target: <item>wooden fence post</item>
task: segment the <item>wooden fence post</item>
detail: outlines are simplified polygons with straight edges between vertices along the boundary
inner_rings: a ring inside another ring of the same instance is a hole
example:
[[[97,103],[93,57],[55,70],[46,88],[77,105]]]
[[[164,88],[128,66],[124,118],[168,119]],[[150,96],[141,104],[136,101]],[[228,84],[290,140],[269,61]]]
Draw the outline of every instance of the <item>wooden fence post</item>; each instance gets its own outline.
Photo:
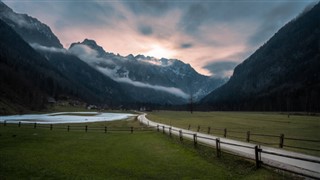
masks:
[[[169,135],[171,138],[172,135],[172,131],[171,133],[172,127],[169,127]]]
[[[208,134],[210,134],[211,127],[208,127]]]
[[[6,126],[6,120],[3,122],[4,126]]]
[[[21,127],[21,121],[19,121],[18,127]]]
[[[148,125],[147,125],[149,128],[149,122],[148,120]]]
[[[159,125],[157,125],[157,130],[159,133]]]
[[[88,126],[86,124],[85,128],[85,132],[89,131],[88,130]]]
[[[163,130],[163,134],[165,134],[165,126],[162,127]]]
[[[194,146],[195,147],[197,147],[197,134],[193,134]]]
[[[224,136],[226,139],[227,135],[227,129],[225,127],[224,132]]]
[[[104,131],[106,134],[107,132],[107,126],[105,126]]]
[[[180,141],[183,141],[182,130],[179,130],[179,133]]]
[[[189,123],[188,130],[190,130],[191,126]]]
[[[50,125],[50,130],[54,129],[53,128],[53,125],[51,123]]]
[[[200,131],[200,125],[198,125],[197,133],[198,132]]]
[[[218,154],[216,154],[219,159],[221,156],[221,152],[220,143],[220,139],[218,138],[216,138],[216,153]]]
[[[133,127],[131,127],[131,135],[133,132]]]
[[[284,134],[281,134],[280,136],[280,140],[279,147],[282,148],[283,148],[284,142]]]
[[[256,164],[256,168],[260,168],[261,166],[261,154],[260,156],[261,149],[257,147],[259,146],[255,146],[255,156]]]
[[[68,124],[67,129],[68,133],[70,130],[70,126]]]
[[[36,129],[37,125],[37,123],[34,123],[34,129]]]
[[[250,131],[247,131],[247,140],[246,138],[247,142],[250,142]]]

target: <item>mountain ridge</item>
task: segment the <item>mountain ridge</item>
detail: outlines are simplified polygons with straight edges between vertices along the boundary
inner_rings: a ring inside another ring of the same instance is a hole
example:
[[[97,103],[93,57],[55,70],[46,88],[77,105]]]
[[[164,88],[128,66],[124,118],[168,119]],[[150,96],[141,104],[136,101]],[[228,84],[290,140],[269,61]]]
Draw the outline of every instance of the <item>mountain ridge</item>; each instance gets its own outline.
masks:
[[[320,13],[320,5],[319,3],[310,10],[302,14],[282,27],[279,31],[254,53],[242,63],[235,68],[233,75],[226,84],[215,90],[203,99],[201,103],[209,105],[212,109],[266,110],[289,111],[319,111],[320,107],[319,103],[320,72],[316,69],[320,69],[319,61],[320,57],[320,29],[319,25]]]
[[[51,30],[50,27],[45,24],[41,22],[37,19],[26,14],[22,14],[16,13],[9,7],[1,1],[0,2],[0,18],[10,26],[23,37],[24,40],[30,43],[36,43],[41,45],[50,47],[63,48],[63,47],[59,40],[54,34]]]
[[[85,55],[78,55],[79,58],[100,70],[103,68],[107,71],[115,71],[112,75],[108,74],[106,75],[113,76],[112,79],[126,78],[133,81],[166,87],[172,87],[180,89],[186,94],[193,94],[194,99],[199,99],[220,85],[224,83],[224,79],[205,76],[198,73],[188,64],[176,59],[169,59],[163,58],[159,59],[149,56],[139,55],[133,56],[131,53],[127,56],[122,56],[107,52],[93,40],[86,39],[81,42],[71,44],[69,51],[78,51],[74,53],[75,55],[83,48],[88,48],[97,52],[90,58]],[[87,59],[95,59],[95,61],[89,60]],[[81,51],[89,51],[88,49]],[[98,60],[94,58],[99,58]]]
[[[36,51],[26,42],[8,25],[0,19],[0,87],[0,114],[10,114],[16,112],[21,113],[32,110],[40,110],[46,107],[48,97],[54,97],[62,94],[70,96],[77,97],[76,92],[71,90],[72,83],[68,83],[68,80],[51,65],[41,54]]]
[[[194,100],[200,99],[211,91],[225,82],[225,79],[215,78],[210,78],[197,73],[190,65],[176,59],[168,59],[164,58],[158,59],[149,56],[139,55],[134,56],[130,54],[126,56],[116,55],[113,53],[107,52],[93,40],[85,39],[81,42],[72,43],[67,51],[63,48],[59,40],[50,29],[50,28],[36,19],[25,14],[16,13],[2,2],[0,8],[4,9],[0,14],[0,18],[6,21],[20,36],[45,57],[62,72],[71,77],[73,77],[73,81],[82,86],[87,87],[78,77],[73,75],[78,72],[69,72],[65,69],[68,65],[70,69],[74,69],[73,66],[79,66],[79,68],[85,68],[76,58],[80,59],[90,65],[86,72],[90,74],[96,74],[90,68],[93,68],[100,73],[104,74],[106,78],[121,84],[122,88],[128,90],[127,94],[133,97],[134,101],[151,103],[170,104],[173,102],[176,104],[187,103],[190,95],[194,96]],[[77,46],[85,45],[83,51],[93,53],[85,56],[79,56],[79,52],[72,51]],[[25,31],[25,26],[32,26],[32,31]],[[52,39],[48,38],[41,33],[44,32],[51,37],[55,37]],[[22,19],[24,23],[23,28],[18,24]],[[99,85],[101,93],[104,90],[103,85]],[[69,59],[74,59],[74,63],[68,63]],[[112,81],[108,80],[111,84],[111,86],[116,87]],[[37,28],[34,28],[34,24],[38,24]],[[143,97],[139,92],[144,92]],[[95,90],[97,86],[91,86]],[[84,79],[86,74],[82,74]]]

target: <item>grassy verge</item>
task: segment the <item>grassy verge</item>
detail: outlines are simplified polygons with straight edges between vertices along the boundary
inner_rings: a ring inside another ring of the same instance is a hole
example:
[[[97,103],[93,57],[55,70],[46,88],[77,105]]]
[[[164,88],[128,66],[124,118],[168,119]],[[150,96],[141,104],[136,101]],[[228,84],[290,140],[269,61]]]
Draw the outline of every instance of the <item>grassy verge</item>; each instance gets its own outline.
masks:
[[[155,132],[136,132],[132,134],[128,132],[116,133],[89,132],[69,131],[55,129],[51,131],[47,129],[36,129],[25,127],[20,127],[9,125],[5,127],[0,125],[0,179],[107,179],[207,179],[286,179],[287,176],[275,173],[269,170],[263,168],[258,170],[254,169],[254,164],[240,159],[227,156],[221,159],[216,159],[210,149],[195,149],[190,147],[190,144],[186,143],[181,144],[176,140]],[[90,126],[98,127],[102,126],[115,127],[139,127],[139,123],[135,121],[130,121],[125,120],[109,122],[87,124]]]
[[[284,134],[285,138],[289,137],[305,139],[311,139],[320,140],[320,135],[319,131],[320,125],[320,116],[313,116],[291,115],[289,118],[287,114],[273,113],[238,112],[195,112],[192,114],[189,112],[163,111],[159,112],[150,112],[147,117],[154,121],[172,125],[178,127],[188,129],[189,125],[191,130],[197,131],[199,125],[200,127],[200,131],[206,133],[208,132],[208,127],[212,128],[209,133],[220,136],[223,136],[224,132],[224,128],[227,128],[227,137],[238,140],[245,141],[247,136],[247,130],[252,134],[268,134],[280,136],[280,134]],[[284,142],[285,145],[302,147],[316,149],[320,149],[320,143],[288,140],[286,138]],[[270,146],[278,147],[279,141],[279,137],[267,137],[254,135],[250,135],[250,139],[256,141],[271,144]],[[320,156],[320,151],[313,151],[289,148],[286,149],[300,152]]]

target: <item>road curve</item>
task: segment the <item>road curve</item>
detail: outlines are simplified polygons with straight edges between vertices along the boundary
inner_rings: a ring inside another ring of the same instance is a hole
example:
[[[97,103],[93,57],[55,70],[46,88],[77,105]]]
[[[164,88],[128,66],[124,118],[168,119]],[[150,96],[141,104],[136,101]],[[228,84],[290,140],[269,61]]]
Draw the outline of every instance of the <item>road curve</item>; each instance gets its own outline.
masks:
[[[318,157],[303,154],[265,146],[259,146],[262,150],[261,155],[261,161],[265,164],[273,166],[302,174],[319,179],[320,179],[320,158]],[[150,126],[156,128],[159,126],[160,130],[169,133],[169,127],[171,127],[171,134],[179,136],[179,131],[182,130],[184,139],[188,139],[193,140],[195,134],[197,135],[197,139],[198,143],[205,144],[209,146],[215,147],[216,143],[215,139],[219,138],[221,142],[220,146],[223,151],[227,151],[250,159],[255,159],[255,152],[254,148],[256,144],[238,141],[220,137],[197,132],[192,131],[180,128],[170,126],[165,124],[153,122],[146,118],[146,114],[142,114],[138,116],[138,120],[145,125]],[[266,154],[265,152],[276,153],[299,158],[301,159],[295,159],[287,157],[284,157],[272,154]],[[312,160],[313,162],[306,161],[302,159]],[[231,144],[236,144],[241,146],[229,145]],[[230,144],[224,144],[228,142]]]

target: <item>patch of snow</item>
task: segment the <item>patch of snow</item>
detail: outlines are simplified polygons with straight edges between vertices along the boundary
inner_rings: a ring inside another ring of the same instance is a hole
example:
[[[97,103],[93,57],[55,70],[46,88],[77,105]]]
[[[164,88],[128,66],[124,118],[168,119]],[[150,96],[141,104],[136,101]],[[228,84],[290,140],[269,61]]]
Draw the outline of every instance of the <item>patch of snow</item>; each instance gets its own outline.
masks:
[[[96,122],[100,122],[118,120],[126,119],[130,117],[135,116],[134,114],[114,113],[108,113],[88,112],[58,112],[60,113],[40,114],[34,114],[18,115],[4,116],[0,116],[0,122],[4,123],[4,121],[12,123],[19,123],[17,122],[26,123],[50,124],[72,123],[79,123]],[[84,114],[87,114],[91,116],[84,116]]]

